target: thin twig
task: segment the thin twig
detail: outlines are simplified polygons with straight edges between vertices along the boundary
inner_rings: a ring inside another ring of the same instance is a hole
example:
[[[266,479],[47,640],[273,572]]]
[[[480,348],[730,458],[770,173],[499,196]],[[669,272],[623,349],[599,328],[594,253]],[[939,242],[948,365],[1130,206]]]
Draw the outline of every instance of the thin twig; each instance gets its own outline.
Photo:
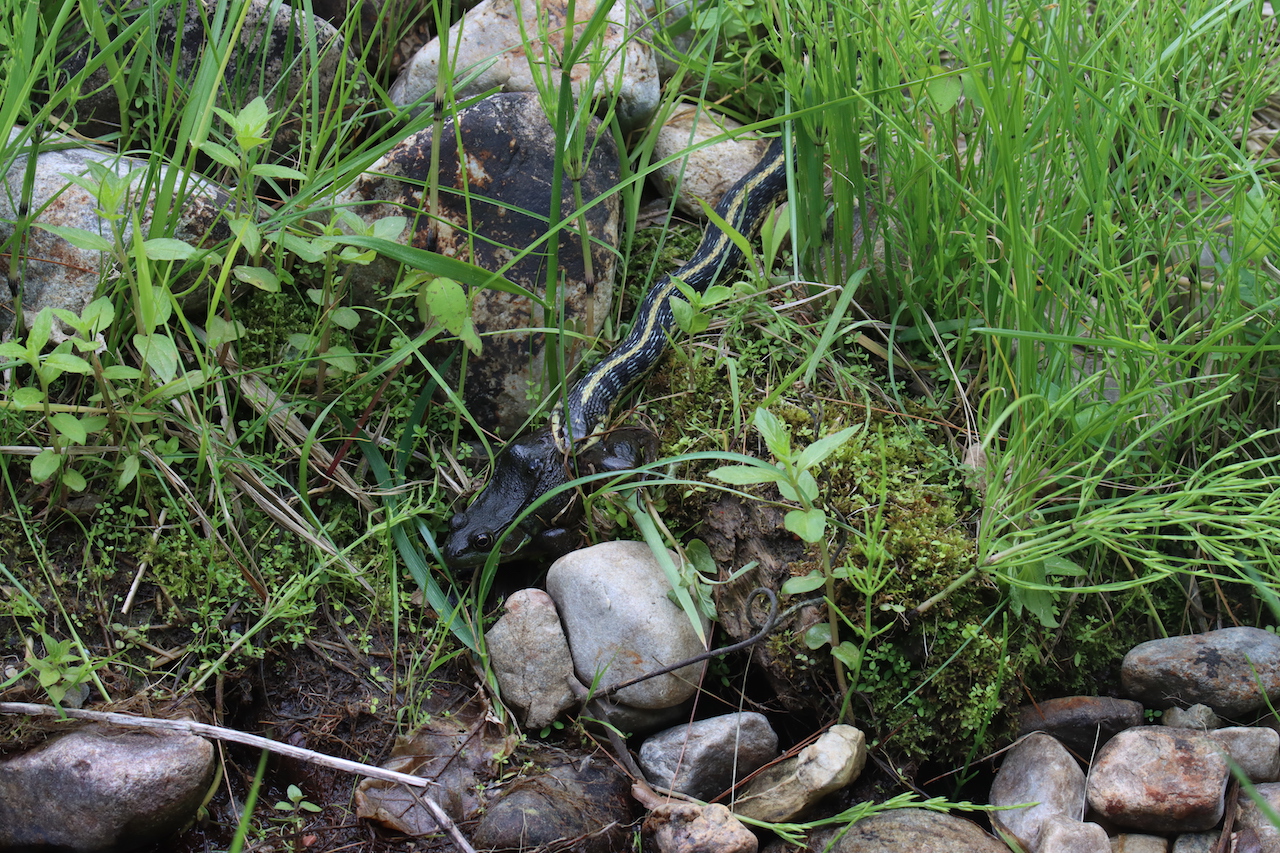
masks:
[[[127,616],[132,606],[136,594],[140,586],[148,564],[146,557],[140,562],[134,578],[121,609],[121,616]],[[151,537],[153,548],[158,540],[160,535],[164,528],[167,516],[167,507],[161,510],[158,520]]]
[[[437,784],[432,780],[332,756],[231,729],[213,725],[184,720],[143,717],[117,713],[64,708],[32,703],[0,702],[0,714],[67,717],[141,728],[160,729],[205,736],[220,740],[243,744],[342,771],[419,788]],[[456,847],[464,853],[476,853],[440,805],[423,794],[421,800],[441,830],[448,834]]]

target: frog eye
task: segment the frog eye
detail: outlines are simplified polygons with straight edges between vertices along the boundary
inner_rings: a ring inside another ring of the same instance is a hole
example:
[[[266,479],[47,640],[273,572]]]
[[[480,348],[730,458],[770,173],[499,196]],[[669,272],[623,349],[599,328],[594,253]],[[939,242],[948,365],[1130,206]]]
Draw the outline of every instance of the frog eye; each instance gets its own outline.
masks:
[[[477,550],[483,551],[487,551],[491,549],[494,540],[492,534],[487,532],[474,534],[471,541],[472,547]]]

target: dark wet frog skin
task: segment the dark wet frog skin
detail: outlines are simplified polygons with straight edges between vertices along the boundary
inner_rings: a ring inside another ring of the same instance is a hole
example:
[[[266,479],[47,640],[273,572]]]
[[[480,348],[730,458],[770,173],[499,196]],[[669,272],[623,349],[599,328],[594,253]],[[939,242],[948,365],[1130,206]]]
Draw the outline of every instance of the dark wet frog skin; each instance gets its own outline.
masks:
[[[606,435],[570,466],[548,428],[509,442],[497,459],[489,482],[467,509],[454,515],[450,522],[450,533],[444,549],[445,564],[451,568],[472,570],[484,564],[500,538],[535,501],[583,473],[628,471],[655,457],[657,444],[650,433],[637,429],[623,429]],[[555,558],[573,549],[579,537],[573,527],[581,515],[574,490],[564,490],[544,501],[501,541],[499,562],[535,551]]]

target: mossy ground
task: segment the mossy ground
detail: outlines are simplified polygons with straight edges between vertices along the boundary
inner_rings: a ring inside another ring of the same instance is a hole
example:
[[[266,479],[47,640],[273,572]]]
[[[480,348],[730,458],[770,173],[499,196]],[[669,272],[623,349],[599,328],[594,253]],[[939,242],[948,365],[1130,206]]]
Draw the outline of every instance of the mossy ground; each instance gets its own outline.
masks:
[[[1061,626],[1048,628],[1027,611],[1015,613],[1006,590],[983,571],[948,593],[949,586],[975,568],[977,527],[981,514],[980,472],[961,464],[964,431],[888,380],[876,358],[858,347],[836,346],[811,387],[796,385],[770,403],[770,410],[789,425],[797,448],[852,424],[862,428],[826,463],[819,477],[823,503],[830,515],[842,517],[852,532],[832,537],[837,604],[847,620],[840,636],[864,647],[855,670],[848,671],[852,693],[845,705],[836,684],[829,644],[783,629],[768,640],[775,659],[786,662],[782,674],[814,697],[813,712],[828,721],[847,713],[889,762],[909,775],[924,765],[946,772],[964,769],[1009,741],[1020,705],[1056,696],[1110,693],[1118,688],[1118,662],[1127,649],[1151,635],[1143,614],[1155,605],[1168,615],[1182,607],[1174,588],[1072,596],[1067,589],[1056,600]],[[664,455],[702,451],[734,451],[770,458],[750,423],[752,410],[810,354],[794,332],[806,318],[781,315],[759,296],[731,310],[723,329],[690,342],[683,338],[646,384],[641,420],[658,434]],[[714,488],[670,486],[658,499],[668,528],[694,539],[720,491]],[[791,576],[801,577],[820,568],[815,549],[790,564]],[[702,481],[717,461],[687,463],[679,478]],[[747,488],[762,501],[780,501],[775,487]]]

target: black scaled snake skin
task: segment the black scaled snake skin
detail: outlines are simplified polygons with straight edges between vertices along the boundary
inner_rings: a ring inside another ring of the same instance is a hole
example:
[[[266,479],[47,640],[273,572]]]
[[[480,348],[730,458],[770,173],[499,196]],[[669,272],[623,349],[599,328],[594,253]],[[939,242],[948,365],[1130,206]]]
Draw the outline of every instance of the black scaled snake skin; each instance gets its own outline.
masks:
[[[594,470],[626,470],[640,463],[641,448],[633,441],[611,441],[605,434],[610,412],[619,398],[655,365],[667,347],[669,329],[674,325],[671,298],[678,296],[676,278],[701,294],[723,273],[737,268],[744,261],[741,249],[719,226],[711,223],[690,261],[664,277],[646,294],[628,336],[577,382],[554,411],[547,427],[510,442],[498,457],[489,483],[469,507],[452,518],[444,555],[447,566],[468,569],[485,563],[494,546],[526,509],[548,492],[570,481],[588,456]],[[787,160],[782,136],[773,142],[759,163],[726,193],[715,209],[718,216],[741,234],[754,236],[771,207],[786,195]],[[502,539],[500,559],[510,558],[532,546],[553,553],[565,551],[570,532],[563,526],[574,497],[569,489],[542,503]]]

